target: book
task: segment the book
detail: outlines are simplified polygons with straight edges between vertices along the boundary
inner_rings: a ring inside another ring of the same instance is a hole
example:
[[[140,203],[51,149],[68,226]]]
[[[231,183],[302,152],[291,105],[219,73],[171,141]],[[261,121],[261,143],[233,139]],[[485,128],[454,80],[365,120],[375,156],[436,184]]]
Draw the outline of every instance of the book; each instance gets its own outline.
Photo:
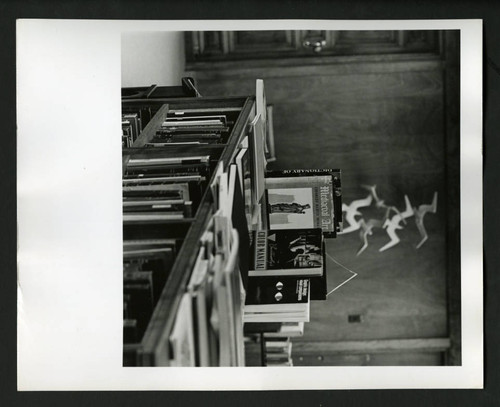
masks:
[[[171,269],[175,260],[178,245],[181,244],[175,239],[141,239],[137,240],[124,241],[123,256],[123,261],[124,273],[136,271],[145,272],[151,272],[153,281],[153,296],[155,304],[160,296]],[[155,244],[159,241],[163,242],[160,244]]]
[[[266,123],[266,160],[268,163],[271,162],[276,161],[275,145],[274,138],[273,110],[273,105],[267,105],[266,112],[267,110]]]
[[[127,166],[131,168],[134,167],[142,167],[164,165],[192,164],[205,163],[209,162],[209,155],[199,156],[177,157],[168,157],[146,158],[132,158],[128,160]]]
[[[310,315],[309,312],[309,308],[303,312],[283,312],[269,313],[271,312],[256,313],[244,312],[244,323],[253,322],[309,322]]]
[[[123,186],[123,198],[144,197],[161,197],[167,199],[181,199],[185,201],[190,201],[190,192],[188,183],[161,183],[163,184],[143,185],[137,185]]]
[[[170,366],[180,366],[195,367],[195,350],[192,315],[192,301],[189,293],[185,293],[182,297],[176,314],[175,322],[169,337],[169,342],[171,351]]]
[[[180,220],[187,219],[183,211],[178,211],[174,212],[128,212],[123,214],[123,223],[136,222],[143,222],[150,221],[148,222],[157,221],[176,221]]]
[[[278,333],[282,326],[282,322],[277,322],[273,323],[246,323],[244,326],[244,331],[245,335],[249,335],[259,333]]]
[[[279,228],[294,227],[293,223],[315,225],[310,227],[321,227],[324,231],[326,237],[335,237],[337,232],[342,231],[342,204],[341,171],[337,169],[325,168],[327,169],[299,169],[266,171],[266,177],[265,181],[268,201],[268,205],[275,205],[268,208],[270,228]],[[296,210],[301,210],[305,211],[305,214],[291,215]],[[303,206],[301,208],[296,205],[278,205],[282,204],[293,204],[295,199],[300,202],[294,202]],[[307,219],[300,215],[308,214]],[[309,208],[303,208],[304,205],[309,205]],[[289,226],[282,226],[289,223],[293,224]]]
[[[321,229],[286,229],[282,230],[260,230],[254,231],[250,251],[250,262],[248,276],[284,276],[289,275],[312,276],[321,276],[324,271],[324,259],[323,238]]]
[[[246,294],[245,309],[245,313],[253,313],[266,312],[270,313],[287,312],[304,312],[309,309],[310,299],[310,281],[306,278],[290,276],[284,277],[249,277]]]
[[[240,249],[239,235],[236,229],[232,229],[232,248],[224,268],[224,282],[226,288],[227,303],[229,307],[229,324],[231,347],[230,345],[231,355],[230,366],[244,366],[243,330],[242,307],[241,292],[240,288],[242,284],[238,261],[239,247]]]
[[[335,236],[336,232],[335,228],[333,175],[318,175],[266,178],[265,182],[267,202],[267,213],[269,228],[274,229],[321,228],[327,237]]]
[[[189,281],[187,286],[187,290],[190,294],[192,301],[193,322],[195,346],[196,351],[195,356],[195,360],[196,366],[206,367],[210,366],[209,338],[208,327],[207,298],[206,294],[208,278],[208,261],[206,258],[205,247],[201,246]]]
[[[270,339],[288,337],[288,338],[293,337],[298,337],[303,336],[304,332],[304,328],[305,326],[304,322],[282,322],[278,330],[274,332],[264,332],[264,336],[266,339]]]
[[[140,282],[125,282],[124,280],[123,291],[124,295],[130,295],[130,299],[127,303],[127,310],[129,318],[137,321],[136,329],[137,340],[140,341],[149,321],[153,311],[154,302],[153,299],[153,288],[150,282],[146,283]]]
[[[239,246],[239,251],[238,255],[239,259],[239,270],[242,283],[245,289],[248,276],[248,257],[249,253],[248,249],[250,244],[248,223],[245,212],[245,205],[244,198],[239,179],[238,166],[232,163],[229,168],[229,196],[232,201],[231,216],[232,225],[236,230],[238,234]]]
[[[264,125],[262,122],[262,117],[258,114],[250,124],[249,141],[252,158],[252,182],[253,192],[252,196],[254,205],[260,202],[264,193],[265,185],[264,181],[266,165],[264,147],[265,143],[264,136]]]
[[[158,177],[150,176],[146,177],[143,175],[139,175],[133,178],[127,178],[122,180],[123,186],[129,186],[135,184],[141,185],[150,184],[174,183],[194,181],[198,181],[199,182],[207,180],[205,177],[198,174],[193,174],[191,175],[173,175],[165,177]]]
[[[252,184],[252,179],[250,155],[249,156],[248,148],[241,148],[236,156],[235,160],[238,170],[240,186],[241,190],[243,193],[245,212],[248,227],[252,226],[252,218],[254,207],[254,201],[252,193],[253,189]]]
[[[123,343],[126,344],[137,343],[139,340],[137,330],[137,320],[133,319],[124,319],[123,322]]]
[[[124,175],[124,179],[144,177],[168,177],[173,176],[196,175],[202,175],[208,179],[210,175],[210,167],[208,162],[196,163],[188,163],[174,164],[162,164],[143,166],[139,166],[127,167]]]

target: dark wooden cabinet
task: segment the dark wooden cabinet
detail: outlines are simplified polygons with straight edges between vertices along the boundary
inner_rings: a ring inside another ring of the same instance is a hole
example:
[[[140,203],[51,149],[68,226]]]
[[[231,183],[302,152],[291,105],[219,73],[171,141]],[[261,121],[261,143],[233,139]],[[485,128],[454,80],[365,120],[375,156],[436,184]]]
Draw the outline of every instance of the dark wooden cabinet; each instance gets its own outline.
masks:
[[[359,55],[388,53],[392,54],[418,52],[430,52],[437,53],[439,49],[439,36],[437,32],[424,30],[414,31],[374,30],[358,31],[295,30],[269,30],[265,31],[199,31],[186,33],[186,54],[188,62],[265,58],[300,57],[323,55]]]

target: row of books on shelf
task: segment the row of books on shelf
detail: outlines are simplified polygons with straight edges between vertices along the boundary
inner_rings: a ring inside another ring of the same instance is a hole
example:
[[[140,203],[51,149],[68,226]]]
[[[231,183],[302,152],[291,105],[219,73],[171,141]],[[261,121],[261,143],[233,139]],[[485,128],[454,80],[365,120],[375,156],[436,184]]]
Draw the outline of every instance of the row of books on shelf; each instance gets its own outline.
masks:
[[[220,213],[215,213],[201,239],[199,252],[187,287],[177,311],[174,326],[169,338],[171,349],[171,366],[244,366],[243,325],[241,314],[244,293],[240,276],[238,257],[239,237],[235,229],[231,228],[227,218]]]
[[[195,146],[187,150],[153,148],[138,150],[129,157],[123,174],[124,269],[124,365],[138,364],[137,353],[157,304],[168,281],[189,227],[195,220],[201,203],[211,206],[210,214],[203,226],[197,244],[189,254],[194,260],[191,270],[184,270],[187,284],[181,289],[180,300],[171,311],[175,321],[167,334],[169,364],[173,366],[241,366],[245,364],[244,336],[258,325],[266,339],[298,336],[303,334],[304,323],[310,320],[310,301],[325,300],[327,293],[327,278],[325,256],[325,238],[334,237],[342,228],[340,171],[335,169],[265,170],[271,156],[268,144],[270,129],[266,124],[273,112],[263,108],[262,98],[257,98],[257,107],[239,144],[233,152],[229,163],[220,160],[221,148],[206,154],[207,149]],[[162,147],[168,145],[226,143],[238,116],[234,111],[225,113],[195,109],[190,111],[169,111],[153,137],[146,142],[146,147]],[[131,129],[131,146],[141,134]],[[140,110],[136,115],[138,125],[146,123]],[[291,359],[278,358],[280,363],[291,363]]]
[[[135,240],[124,240],[123,245],[123,307],[124,329],[124,343],[131,344],[139,342],[143,335],[168,276],[181,243],[181,239],[139,239]]]
[[[236,113],[234,112],[226,114],[206,114],[200,115],[199,112],[192,113],[188,113],[181,111],[177,111],[168,115],[163,122],[152,138],[146,143],[146,147],[162,147],[171,145],[200,144],[222,144],[227,142],[231,130],[234,123],[233,117]]]
[[[196,259],[190,274],[189,280],[176,311],[175,322],[168,339],[170,350],[170,366],[240,366],[244,364],[244,355],[242,347],[243,323],[241,319],[244,293],[240,264],[245,267],[246,259],[238,255],[241,242],[246,237],[248,242],[248,231],[244,210],[243,197],[239,187],[236,165],[230,165],[227,171],[223,171],[222,162],[219,162],[212,181],[209,186],[215,202],[214,211],[207,222],[200,238],[197,252],[192,254]],[[124,343],[140,342],[150,319],[157,300],[156,292],[162,290],[168,278],[170,268],[175,262],[176,248],[182,244],[182,239],[146,239],[135,241],[124,241],[124,298],[131,297],[129,302],[134,306],[124,305]],[[161,200],[193,198],[193,182],[196,187],[196,191],[199,197],[209,185],[200,188],[199,181],[173,182],[163,173],[157,178],[151,178],[151,172],[147,177],[131,178],[141,186],[157,186],[157,180],[161,178]],[[171,209],[165,207],[164,212],[158,212],[153,206],[185,205],[186,201],[178,204],[166,203],[156,204],[158,188],[148,189],[148,195],[141,195],[140,200],[152,201],[137,203],[142,207],[140,213],[142,218],[129,218],[124,205],[124,228],[133,220],[141,223],[143,227],[142,233],[148,233],[144,223],[150,214],[154,217],[153,225],[163,218],[163,213],[170,215]],[[132,269],[129,259],[134,254],[133,272],[142,273],[140,292],[131,291],[129,280]],[[160,253],[168,257],[169,262],[156,263],[157,270],[147,261],[149,257],[157,260]],[[127,189],[128,182],[124,182],[124,204],[128,202]],[[128,169],[136,170],[139,164],[131,160]],[[162,170],[171,163],[162,161],[159,166]],[[141,166],[152,160],[140,160]],[[199,201],[191,204],[193,212]],[[130,328],[134,325],[138,326],[135,332]],[[151,207],[143,208],[147,204]]]
[[[131,147],[142,131],[143,127],[141,118],[139,113],[123,113],[122,116],[122,148],[127,148]]]
[[[138,364],[138,350],[159,299],[172,270],[188,229],[193,220],[207,186],[211,171],[210,155],[175,156],[149,156],[141,154],[134,154],[127,160],[122,180],[124,241],[123,242],[123,285],[124,307],[123,339],[124,345],[124,365],[129,366]]]
[[[255,210],[257,197],[263,194],[263,180],[258,184],[252,174],[265,172],[263,167],[257,172],[254,165],[264,165],[264,159],[256,159],[255,138],[264,136],[255,132],[255,121],[242,141],[232,162],[228,165],[219,160],[219,156],[175,154],[174,150],[151,154],[141,151],[128,158],[123,178],[123,207],[124,237],[129,227],[139,226],[141,236],[148,236],[148,228],[165,222],[164,234],[180,222],[193,222],[198,208],[208,188],[210,197],[204,199],[212,203],[213,213],[206,225],[199,242],[198,252],[189,254],[197,257],[192,270],[186,270],[190,278],[177,308],[172,310],[175,314],[175,321],[168,338],[170,362],[171,366],[244,366],[242,311],[248,272],[248,250],[239,250],[249,246],[249,224],[262,220]],[[174,250],[169,265],[164,262],[162,279],[159,279],[146,261],[148,247],[134,255],[138,255],[136,273],[143,273],[141,282],[143,291],[131,293],[130,269],[126,247],[130,243],[124,240],[124,299],[124,345],[136,344],[138,348],[153,312],[158,296],[168,279],[170,270],[176,259]],[[194,126],[206,126],[222,134],[232,124],[223,116],[212,118],[182,115],[171,120],[167,118],[160,128],[162,132],[180,134]],[[134,364],[134,360],[130,346],[124,346],[125,364]],[[157,256],[167,242],[160,239],[154,248]],[[182,245],[183,235],[178,240],[178,247]],[[152,244],[151,239],[145,239],[144,244]]]
[[[245,359],[243,333],[243,310],[248,280],[248,265],[247,252],[244,248],[249,246],[249,231],[245,209],[245,198],[242,186],[241,167],[233,162],[225,168],[220,161],[215,169],[209,186],[212,198],[214,211],[201,236],[199,250],[183,300],[185,304],[177,310],[174,327],[169,339],[172,346],[172,366],[245,366]],[[189,342],[193,346],[185,346]]]
[[[123,218],[124,224],[149,221],[154,222],[188,220],[193,218],[206,188],[210,174],[210,155],[199,155],[186,157],[130,158],[123,178]]]

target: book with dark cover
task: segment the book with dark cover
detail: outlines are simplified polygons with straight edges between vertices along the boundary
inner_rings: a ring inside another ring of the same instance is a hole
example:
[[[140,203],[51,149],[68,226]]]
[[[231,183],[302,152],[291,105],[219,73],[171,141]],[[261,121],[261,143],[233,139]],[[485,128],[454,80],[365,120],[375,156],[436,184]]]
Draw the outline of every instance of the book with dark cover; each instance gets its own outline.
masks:
[[[138,339],[137,330],[137,320],[133,319],[124,319],[123,324],[123,343],[126,344],[137,343],[139,338]]]
[[[144,333],[148,324],[153,311],[153,295],[152,284],[148,283],[126,283],[125,280],[123,289],[125,295],[130,294],[130,300],[128,303],[128,311],[131,319],[135,319],[137,322],[137,337],[139,341]]]
[[[239,253],[239,269],[243,285],[246,289],[248,277],[248,261],[249,254],[248,250],[250,243],[247,219],[245,215],[245,205],[243,193],[241,189],[241,185],[238,179],[235,181],[234,189],[232,215],[232,221],[233,227],[237,230],[239,237],[239,244],[240,248]],[[238,177],[237,165],[233,166],[229,167],[236,172],[236,178]]]
[[[250,313],[256,313],[301,312],[309,309],[310,293],[310,280],[307,278],[290,276],[284,277],[249,277],[245,303],[245,314]]]
[[[277,178],[284,178],[303,177],[303,183],[304,187],[310,187],[311,180],[307,177],[328,177],[329,191],[331,188],[331,193],[324,188],[315,193],[316,197],[316,202],[319,202],[319,208],[315,211],[322,214],[330,211],[330,206],[333,206],[333,227],[329,227],[327,218],[322,215],[323,223],[320,227],[324,230],[325,237],[335,237],[337,232],[342,232],[342,181],[340,169],[326,168],[319,169],[306,169],[276,170],[266,171],[266,189],[273,188],[283,188]],[[332,204],[325,200],[327,196],[331,199]],[[321,188],[320,178],[318,178],[318,184]],[[295,186],[291,182],[289,188]],[[297,185],[299,188],[301,185]]]
[[[171,243],[165,243],[166,239],[144,239],[132,241],[124,241],[124,250],[123,254],[124,260],[124,276],[131,271],[147,272],[148,271],[152,273],[153,289],[153,296],[155,305],[160,296],[174,262],[177,249],[175,243],[175,239],[169,239]],[[153,245],[155,241],[162,242],[157,245]]]
[[[237,165],[241,190],[243,194],[245,211],[246,220],[248,226],[252,225],[252,217],[254,210],[253,188],[252,183],[252,175],[251,171],[252,165],[252,158],[249,152],[248,148],[241,148],[235,159],[236,165]]]
[[[136,343],[132,344],[124,344],[123,349],[123,366],[125,367],[138,366],[138,351],[140,348],[140,344]]]
[[[322,275],[313,277],[310,278],[310,300],[326,300],[327,296],[327,279],[326,264],[326,260],[324,263],[324,269]],[[326,253],[325,244],[323,241],[323,253]]]
[[[279,332],[282,326],[282,323],[278,322],[270,323],[272,322],[265,322],[259,323],[253,322],[255,323],[246,323],[244,326],[244,334],[248,335],[251,334],[266,332],[270,332],[275,333]]]
[[[283,230],[260,230],[254,231],[251,245],[250,254],[249,276],[284,276],[289,275],[312,276],[322,276],[324,269],[324,251],[322,229],[285,229]]]

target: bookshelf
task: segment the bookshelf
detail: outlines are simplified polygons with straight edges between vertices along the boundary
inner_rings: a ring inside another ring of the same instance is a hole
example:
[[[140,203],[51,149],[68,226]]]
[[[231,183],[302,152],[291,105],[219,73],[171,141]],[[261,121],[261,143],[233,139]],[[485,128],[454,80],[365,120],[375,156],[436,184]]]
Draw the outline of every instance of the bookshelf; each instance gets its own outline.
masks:
[[[340,171],[331,169],[265,171],[267,163],[275,159],[272,137],[272,106],[266,104],[263,82],[257,79],[255,96],[235,97],[207,97],[187,96],[181,91],[175,98],[150,97],[154,94],[172,94],[157,87],[138,88],[138,98],[122,98],[122,143],[124,271],[124,366],[245,366],[245,358],[250,365],[292,365],[290,336],[303,334],[303,322],[309,320],[309,300],[326,300],[326,274],[324,258],[324,238],[335,237],[341,226]],[[271,273],[267,277],[268,262],[257,278],[255,261],[264,231],[265,250],[271,252],[280,239],[286,248],[278,253],[288,256],[283,262],[288,275]],[[309,199],[307,205],[279,202],[283,198],[299,200]],[[285,230],[279,231],[282,220],[290,221]],[[271,206],[273,198],[279,203]],[[295,216],[303,218],[298,224]]]
[[[169,344],[169,338],[174,328],[176,317],[200,248],[200,240],[215,212],[214,198],[209,185],[214,182],[215,168],[220,165],[223,171],[227,171],[230,164],[233,163],[239,146],[248,132],[248,125],[255,116],[255,96],[230,98],[194,97],[122,99],[123,113],[136,111],[146,124],[131,146],[123,148],[123,174],[126,174],[132,160],[143,159],[157,159],[173,157],[209,156],[208,177],[192,217],[188,217],[181,219],[128,222],[124,221],[123,232],[124,240],[145,239],[163,239],[180,235],[182,242],[160,295],[157,300],[142,337],[137,343],[124,343],[124,364],[134,366],[168,366],[172,364],[172,350]],[[166,119],[171,116],[176,117],[181,111],[183,115],[225,115],[230,123],[228,132],[218,144],[181,144],[173,143],[152,148],[147,146],[153,139]],[[156,88],[159,93],[169,93],[163,91]]]

